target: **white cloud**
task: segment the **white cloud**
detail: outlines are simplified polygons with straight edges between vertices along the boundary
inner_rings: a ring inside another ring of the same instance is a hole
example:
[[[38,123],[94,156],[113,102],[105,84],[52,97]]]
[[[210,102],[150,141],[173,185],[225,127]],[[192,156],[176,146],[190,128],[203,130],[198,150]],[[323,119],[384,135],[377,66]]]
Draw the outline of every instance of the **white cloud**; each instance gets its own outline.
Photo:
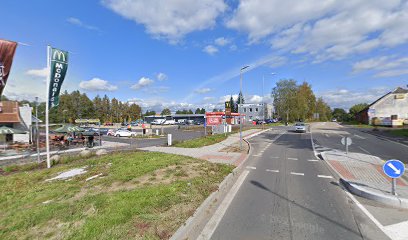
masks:
[[[46,78],[47,77],[49,73],[49,69],[48,68],[45,68],[41,69],[31,69],[26,71],[26,74],[29,75],[37,77],[42,77]]]
[[[230,43],[231,41],[232,40],[222,37],[215,39],[214,43],[219,46],[224,46]]]
[[[94,26],[83,23],[80,19],[72,17],[71,17],[67,19],[68,24],[69,23],[77,26],[80,27],[90,30],[99,31],[99,28],[98,28]]]
[[[288,0],[283,2],[278,0],[261,0],[255,1],[241,0],[238,7],[234,12],[232,17],[226,23],[227,27],[247,33],[250,43],[255,43],[263,39],[271,39],[272,47],[296,54],[305,54],[313,56],[316,62],[324,61],[328,59],[340,59],[356,53],[364,53],[380,47],[389,48],[408,42],[408,33],[405,29],[408,21],[408,2],[397,0],[384,1],[380,0],[367,1],[359,0],[352,1],[330,0],[321,0],[317,5],[315,0],[305,0],[300,2],[295,0]]]
[[[345,89],[333,90],[328,90],[321,94],[317,93],[317,96],[322,97],[328,103],[330,107],[335,108],[341,108],[348,109],[352,106],[359,103],[366,103],[370,104],[371,103],[382,96],[392,90],[388,87],[376,87],[363,91],[349,90]]]
[[[408,57],[385,56],[381,56],[360,61],[355,63],[352,68],[354,73],[357,73],[363,71],[376,71],[375,77],[393,77],[408,74]]]
[[[214,97],[204,97],[203,100],[205,102],[213,102],[217,99]]]
[[[211,45],[207,45],[207,46],[203,48],[203,51],[210,55],[213,55],[219,51],[218,48],[214,47],[216,46]]]
[[[195,93],[200,94],[204,94],[208,93],[212,91],[212,89],[208,88],[202,88],[194,90]]]
[[[139,79],[138,83],[135,84],[131,86],[131,89],[135,90],[139,90],[140,89],[148,86],[154,83],[154,81],[146,77],[141,77],[143,78]]]
[[[392,70],[389,70],[381,72],[378,73],[373,76],[377,77],[394,77],[404,75],[408,75],[408,69],[396,69]]]
[[[158,73],[156,77],[157,77],[157,80],[162,81],[166,80],[168,77],[166,74],[162,73]]]
[[[131,1],[127,0],[102,0],[104,5],[118,14],[139,24],[143,24],[147,32],[155,37],[168,39],[171,42],[177,42],[187,34],[195,31],[207,29],[215,26],[217,17],[226,10],[227,6],[223,0],[202,0],[198,1],[184,0],[169,0],[153,1],[135,0]]]
[[[88,81],[81,81],[79,85],[80,88],[84,90],[91,91],[114,91],[118,89],[118,87],[114,85],[109,84],[109,82],[105,80],[98,78],[94,78]]]

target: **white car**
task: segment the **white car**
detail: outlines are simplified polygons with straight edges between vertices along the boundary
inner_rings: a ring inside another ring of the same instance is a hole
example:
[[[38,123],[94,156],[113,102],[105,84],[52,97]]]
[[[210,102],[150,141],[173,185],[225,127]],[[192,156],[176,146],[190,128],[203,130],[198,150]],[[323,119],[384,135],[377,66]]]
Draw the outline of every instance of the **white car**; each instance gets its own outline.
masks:
[[[162,124],[167,125],[175,125],[176,124],[175,120],[167,120]]]
[[[115,137],[132,137],[136,136],[136,133],[134,132],[132,132],[128,130],[118,129],[120,130],[117,130],[114,134]]]
[[[297,132],[301,132],[305,133],[306,131],[306,127],[304,123],[295,123],[294,127],[294,131]]]
[[[166,120],[164,119],[155,119],[150,123],[153,125],[159,125],[163,124]]]

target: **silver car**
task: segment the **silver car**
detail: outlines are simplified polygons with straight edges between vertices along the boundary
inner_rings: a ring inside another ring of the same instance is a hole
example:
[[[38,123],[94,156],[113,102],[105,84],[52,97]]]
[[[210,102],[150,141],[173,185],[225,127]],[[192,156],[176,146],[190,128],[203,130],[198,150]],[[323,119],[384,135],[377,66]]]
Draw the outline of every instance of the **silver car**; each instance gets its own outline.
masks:
[[[300,123],[295,123],[294,127],[294,131],[297,132],[306,133],[306,127],[304,123],[298,122]]]

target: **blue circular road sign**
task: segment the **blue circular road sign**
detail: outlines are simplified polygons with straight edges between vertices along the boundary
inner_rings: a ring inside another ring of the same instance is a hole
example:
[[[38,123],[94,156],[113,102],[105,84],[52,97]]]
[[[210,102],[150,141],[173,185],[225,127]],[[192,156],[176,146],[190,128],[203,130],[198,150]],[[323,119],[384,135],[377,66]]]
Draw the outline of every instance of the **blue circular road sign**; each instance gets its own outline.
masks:
[[[402,176],[405,170],[405,166],[404,165],[401,161],[393,159],[392,160],[385,161],[387,162],[383,165],[383,170],[385,174],[391,178],[398,178]]]

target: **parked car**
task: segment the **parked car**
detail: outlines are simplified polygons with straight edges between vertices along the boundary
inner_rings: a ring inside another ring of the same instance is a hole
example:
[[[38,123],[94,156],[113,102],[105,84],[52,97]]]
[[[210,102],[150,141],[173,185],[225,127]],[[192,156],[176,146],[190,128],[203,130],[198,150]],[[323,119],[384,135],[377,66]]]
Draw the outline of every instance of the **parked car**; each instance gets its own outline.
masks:
[[[118,129],[120,130],[117,130],[114,134],[115,137],[131,137],[136,136],[136,133],[134,132],[132,132],[128,130]]]
[[[299,123],[295,123],[294,127],[294,131],[297,132],[305,133],[306,131],[306,127],[304,123],[302,122],[297,122]]]
[[[115,136],[115,133],[116,131],[112,129],[111,129],[107,130],[107,131],[106,135],[109,136]]]
[[[332,122],[337,122],[337,119],[335,117],[333,120],[332,118]]]

